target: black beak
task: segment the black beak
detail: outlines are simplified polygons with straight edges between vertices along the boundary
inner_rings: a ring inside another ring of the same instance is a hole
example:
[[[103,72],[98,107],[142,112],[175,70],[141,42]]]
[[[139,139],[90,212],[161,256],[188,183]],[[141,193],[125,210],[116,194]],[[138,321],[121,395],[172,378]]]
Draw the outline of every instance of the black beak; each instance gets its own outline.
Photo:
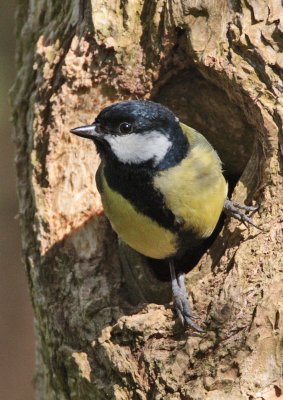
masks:
[[[75,128],[70,130],[70,132],[78,136],[85,138],[92,139],[97,138],[98,135],[95,128],[96,128],[95,124],[91,125],[88,125]]]

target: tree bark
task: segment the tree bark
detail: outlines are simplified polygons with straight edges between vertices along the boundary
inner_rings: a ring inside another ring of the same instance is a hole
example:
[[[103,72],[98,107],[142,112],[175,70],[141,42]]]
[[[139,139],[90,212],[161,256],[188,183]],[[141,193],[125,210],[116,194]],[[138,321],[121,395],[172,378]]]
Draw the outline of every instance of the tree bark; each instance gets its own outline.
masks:
[[[17,55],[18,75],[12,91],[14,114],[17,171],[23,253],[35,316],[37,371],[36,379],[37,399],[122,399],[215,399],[277,399],[282,394],[282,314],[283,310],[282,213],[282,145],[283,10],[279,0],[258,1],[248,0],[188,0],[62,1],[24,0],[19,3],[17,15]],[[70,135],[68,129],[91,122],[103,107],[115,101],[132,98],[152,99],[167,105],[186,123],[204,133],[219,152],[231,187],[236,183],[233,199],[259,202],[260,209],[253,219],[264,231],[242,225],[235,221],[227,221],[212,246],[194,269],[186,275],[195,314],[201,317],[200,325],[206,323],[207,333],[203,335],[182,331],[171,303],[170,285],[155,276],[149,262],[118,242],[103,214],[94,176],[99,161],[92,144]]]

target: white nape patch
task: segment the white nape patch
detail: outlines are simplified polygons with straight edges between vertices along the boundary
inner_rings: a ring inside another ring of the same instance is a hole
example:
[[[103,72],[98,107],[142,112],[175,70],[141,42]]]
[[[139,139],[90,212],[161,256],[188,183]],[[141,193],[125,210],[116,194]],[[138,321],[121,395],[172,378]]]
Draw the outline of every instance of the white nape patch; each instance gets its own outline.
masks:
[[[139,133],[133,133],[121,136],[105,135],[104,138],[110,145],[114,154],[115,154],[118,160],[124,163],[138,164],[154,159],[154,165],[157,165],[165,156],[172,145],[171,141],[163,134],[156,130],[155,130],[141,134]]]

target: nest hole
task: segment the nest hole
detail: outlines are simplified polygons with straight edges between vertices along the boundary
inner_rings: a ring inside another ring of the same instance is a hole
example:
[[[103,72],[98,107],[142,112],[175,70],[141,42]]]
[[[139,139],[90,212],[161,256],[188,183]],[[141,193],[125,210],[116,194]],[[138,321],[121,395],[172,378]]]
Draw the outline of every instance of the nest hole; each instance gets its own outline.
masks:
[[[179,117],[180,121],[195,129],[204,135],[216,150],[223,164],[223,173],[229,185],[229,194],[230,196],[235,186],[242,174],[250,158],[252,153],[255,134],[255,129],[247,120],[244,113],[239,104],[233,101],[233,93],[228,94],[221,87],[221,81],[218,86],[207,79],[195,68],[190,68],[180,72],[169,79],[158,91],[151,100],[161,103],[170,109]],[[195,266],[205,252],[211,245],[223,226],[224,218],[222,216],[214,233],[203,248],[198,251],[193,258],[190,254],[190,259],[184,258],[180,264],[184,264],[181,268],[187,272]],[[149,259],[148,262],[157,278],[161,280],[170,280],[168,267],[164,269],[164,261],[155,260]]]

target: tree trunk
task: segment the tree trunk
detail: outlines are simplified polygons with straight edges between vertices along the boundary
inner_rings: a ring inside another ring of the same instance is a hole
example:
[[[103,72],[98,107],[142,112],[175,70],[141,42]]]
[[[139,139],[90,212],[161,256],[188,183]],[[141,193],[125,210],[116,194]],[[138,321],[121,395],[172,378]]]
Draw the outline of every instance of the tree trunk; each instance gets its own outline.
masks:
[[[42,1],[23,0],[19,3],[17,15],[17,56],[18,74],[12,93],[14,113],[17,170],[23,252],[35,315],[37,371],[36,381],[37,399],[47,400],[64,399],[189,399],[275,399],[281,397],[283,288],[282,281],[282,161],[280,150],[282,142],[283,11],[279,0],[219,0],[144,0]],[[217,239],[195,268],[186,275],[194,311],[208,331],[203,335],[184,331],[178,322],[171,302],[170,284],[156,277],[149,262],[118,242],[103,214],[99,196],[95,184],[95,174],[99,161],[93,145],[70,134],[70,128],[89,123],[103,107],[115,101],[132,98],[152,99],[168,106],[186,123],[202,132],[218,151],[231,186],[234,200],[259,202],[260,209],[253,219],[264,231],[242,225],[236,221],[226,221]]]

